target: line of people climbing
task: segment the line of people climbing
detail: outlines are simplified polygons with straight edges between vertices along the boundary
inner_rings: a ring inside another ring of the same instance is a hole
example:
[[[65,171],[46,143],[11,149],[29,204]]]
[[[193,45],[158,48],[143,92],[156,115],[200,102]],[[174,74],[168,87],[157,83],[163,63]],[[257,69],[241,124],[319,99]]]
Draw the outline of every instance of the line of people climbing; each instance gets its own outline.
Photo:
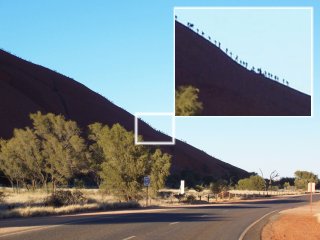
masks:
[[[278,82],[281,82],[279,77],[269,72],[265,71],[264,71],[260,68],[256,68],[253,66],[252,65],[251,71],[252,71],[259,74],[264,76],[267,78],[274,80]],[[232,59],[247,69],[249,69],[248,66],[248,62],[244,61],[239,59],[238,55],[233,54],[227,47],[224,52]],[[205,38],[205,33],[197,28],[195,30],[195,26],[193,23],[189,22],[187,22],[187,27],[195,31],[200,35]],[[207,37],[210,42],[219,48],[223,51],[221,43],[218,41],[213,39],[208,35]],[[282,81],[282,83],[288,86],[289,86],[289,82],[283,78]],[[177,20],[177,16],[175,16],[176,21]]]

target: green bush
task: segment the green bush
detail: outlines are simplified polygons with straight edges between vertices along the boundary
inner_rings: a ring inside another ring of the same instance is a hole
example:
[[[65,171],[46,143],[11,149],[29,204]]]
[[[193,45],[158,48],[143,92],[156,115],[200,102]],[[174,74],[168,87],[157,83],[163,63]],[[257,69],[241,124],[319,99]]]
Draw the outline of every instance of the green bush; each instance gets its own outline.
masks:
[[[175,112],[177,116],[187,116],[200,115],[203,109],[203,104],[199,100],[199,96],[198,98],[199,93],[199,89],[196,88],[192,86],[179,86],[177,90],[176,88],[175,95]]]
[[[45,200],[45,205],[48,206],[60,207],[63,206],[78,204],[82,204],[86,203],[86,199],[81,191],[77,190],[73,192],[69,190],[65,191],[61,190],[59,190],[47,198]]]
[[[249,178],[241,179],[239,180],[237,185],[237,189],[242,190],[256,190],[260,191],[265,190],[265,180],[261,177],[257,175],[253,175]]]

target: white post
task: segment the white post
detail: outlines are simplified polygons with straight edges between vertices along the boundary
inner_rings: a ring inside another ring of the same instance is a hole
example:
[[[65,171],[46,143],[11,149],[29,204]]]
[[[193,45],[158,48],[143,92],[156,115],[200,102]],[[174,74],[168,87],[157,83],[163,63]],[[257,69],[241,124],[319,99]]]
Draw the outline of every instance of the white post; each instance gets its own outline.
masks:
[[[185,181],[183,180],[181,180],[180,189],[180,194],[184,194],[185,192]]]
[[[310,210],[312,213],[312,193],[315,192],[315,183],[311,182],[309,182],[308,185],[308,192],[310,192]]]

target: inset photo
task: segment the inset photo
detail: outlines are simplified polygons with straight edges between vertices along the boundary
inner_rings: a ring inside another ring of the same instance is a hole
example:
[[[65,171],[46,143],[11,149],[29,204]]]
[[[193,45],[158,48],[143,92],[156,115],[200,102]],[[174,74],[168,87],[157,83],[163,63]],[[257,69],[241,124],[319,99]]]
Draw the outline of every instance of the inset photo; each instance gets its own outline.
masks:
[[[313,70],[313,7],[174,7],[174,41],[175,87],[175,116],[181,116],[312,116]]]

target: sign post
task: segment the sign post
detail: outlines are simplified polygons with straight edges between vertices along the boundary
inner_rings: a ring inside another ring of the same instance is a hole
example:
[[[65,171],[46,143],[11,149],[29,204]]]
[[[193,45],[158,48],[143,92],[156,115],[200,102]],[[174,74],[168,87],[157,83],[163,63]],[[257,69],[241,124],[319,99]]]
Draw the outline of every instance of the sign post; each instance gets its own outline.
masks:
[[[183,194],[185,193],[185,181],[183,180],[181,180],[180,189],[180,194],[184,195]]]
[[[315,183],[311,182],[309,182],[308,185],[308,192],[310,192],[310,210],[312,213],[312,195],[315,191]]]
[[[148,199],[149,201],[148,193],[148,189],[150,185],[150,176],[145,176],[144,179],[144,185],[147,189],[146,190],[146,206],[148,206]]]

